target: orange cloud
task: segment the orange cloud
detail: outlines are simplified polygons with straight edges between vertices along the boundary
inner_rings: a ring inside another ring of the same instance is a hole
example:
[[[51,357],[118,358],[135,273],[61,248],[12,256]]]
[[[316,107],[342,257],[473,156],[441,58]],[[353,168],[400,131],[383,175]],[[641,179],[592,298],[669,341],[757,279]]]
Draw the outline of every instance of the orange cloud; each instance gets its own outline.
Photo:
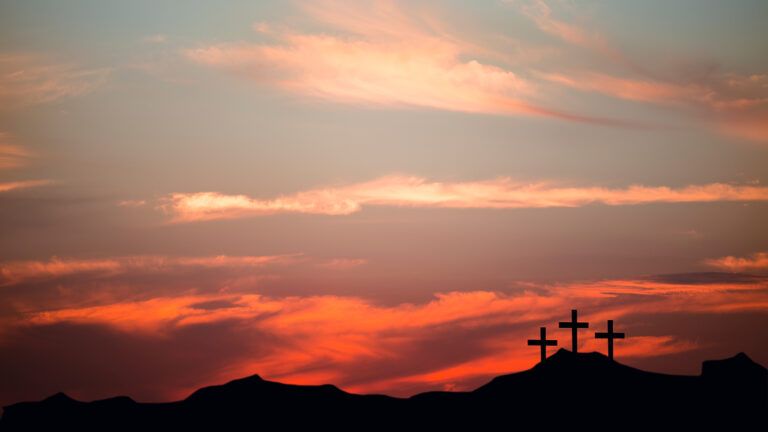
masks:
[[[231,256],[177,257],[153,256],[136,256],[102,259],[63,259],[54,257],[47,261],[13,261],[0,263],[0,286],[14,285],[31,280],[50,279],[77,274],[90,273],[97,273],[113,275],[138,271],[165,271],[177,267],[228,268],[239,267],[257,267],[269,264],[290,262],[302,254],[292,254],[290,255],[256,256]]]
[[[355,392],[390,391],[397,388],[431,388],[444,386],[461,389],[461,382],[526,368],[535,362],[537,353],[520,343],[541,325],[552,324],[565,317],[570,307],[578,307],[596,329],[607,319],[623,319],[620,330],[628,332],[628,339],[617,342],[617,352],[627,359],[670,354],[696,349],[699,345],[673,335],[645,334],[643,326],[626,328],[629,316],[649,316],[662,313],[734,313],[768,310],[768,283],[763,279],[729,283],[671,282],[643,280],[615,280],[542,286],[537,289],[510,294],[486,291],[436,293],[433,299],[424,303],[405,303],[385,307],[369,299],[333,295],[272,297],[249,293],[184,295],[121,301],[101,305],[43,310],[39,307],[24,313],[19,320],[26,325],[50,325],[69,323],[105,325],[126,333],[140,333],[148,337],[167,338],[180,328],[238,320],[240,328],[271,335],[282,343],[267,355],[237,360],[203,380],[214,382],[256,372],[270,378],[303,383],[336,382]],[[452,341],[450,345],[470,344],[466,350],[450,351],[454,358],[441,361],[441,353],[426,348],[442,337]],[[415,361],[410,367],[368,375],[364,373],[372,364],[384,366]],[[605,351],[604,342],[585,338],[581,349]],[[568,334],[553,328],[553,337],[566,341]]]
[[[613,189],[598,187],[573,187],[557,186],[546,182],[532,183],[517,182],[505,177],[483,181],[449,183],[445,182],[428,182],[425,178],[394,175],[352,185],[314,189],[271,199],[257,199],[242,195],[226,195],[214,192],[174,193],[165,198],[161,207],[172,215],[174,222],[188,222],[287,213],[300,213],[330,215],[345,215],[357,212],[367,205],[407,207],[468,208],[490,208],[499,209],[520,208],[575,207],[596,203],[608,205],[630,205],[650,203],[710,202],[717,201],[768,201],[768,188],[754,185],[731,185],[719,183],[686,186],[681,188],[633,186],[622,189]]]
[[[6,192],[18,189],[22,189],[46,185],[52,182],[48,180],[26,180],[24,181],[0,182],[0,192]]]
[[[743,257],[727,256],[719,258],[705,260],[705,264],[720,269],[735,272],[762,270],[768,269],[768,252],[757,252],[748,257]]]
[[[28,54],[0,54],[0,106],[7,109],[19,106],[32,105],[51,102],[64,98],[82,95],[92,91],[103,83],[109,73],[109,69],[82,69],[70,64],[51,62],[39,56]]]

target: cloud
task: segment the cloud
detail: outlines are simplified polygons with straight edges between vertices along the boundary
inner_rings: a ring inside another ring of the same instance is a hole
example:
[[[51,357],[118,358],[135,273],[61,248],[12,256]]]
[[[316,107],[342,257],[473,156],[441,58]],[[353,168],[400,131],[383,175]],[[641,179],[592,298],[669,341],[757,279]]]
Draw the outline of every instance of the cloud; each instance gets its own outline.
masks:
[[[125,370],[134,380],[119,381],[121,391],[153,400],[182,396],[196,387],[256,373],[268,378],[298,383],[332,382],[354,391],[404,394],[436,388],[466,389],[480,384],[491,376],[527,368],[534,364],[538,353],[521,343],[541,325],[550,325],[553,337],[566,341],[569,332],[554,328],[554,323],[567,317],[569,309],[577,306],[596,331],[602,329],[606,319],[618,319],[619,330],[627,332],[629,338],[617,343],[617,353],[625,363],[697,350],[701,343],[675,335],[673,327],[662,333],[649,332],[644,324],[658,314],[741,314],[768,308],[768,282],[761,280],[726,283],[681,283],[626,279],[531,286],[528,290],[512,292],[477,291],[436,293],[431,300],[420,303],[403,303],[387,306],[362,297],[330,295],[274,297],[246,292],[218,292],[161,296],[139,300],[127,297],[102,304],[52,308],[42,304],[5,323],[0,344],[15,354],[2,360],[13,370],[34,362],[46,375],[79,377],[62,384],[61,390],[75,389],[86,399],[113,389],[98,384],[99,373],[81,369],[65,374],[60,371],[104,358],[100,341],[111,341],[108,345],[130,364]],[[194,346],[196,337],[205,337],[197,344],[212,347],[222,343],[233,349],[218,352],[215,360],[206,356],[186,356],[184,347]],[[66,356],[40,357],[47,352],[57,352],[59,344],[82,347]],[[581,349],[605,352],[604,344],[585,336]],[[29,384],[17,376],[14,387],[1,397],[8,399]],[[146,386],[147,377],[162,377],[166,368],[174,368],[172,375]],[[160,345],[180,348],[148,353]],[[702,328],[701,340],[709,340]],[[171,359],[185,358],[179,365]],[[45,359],[59,362],[55,367]],[[130,359],[143,359],[138,365]]]
[[[558,38],[572,45],[588,48],[599,48],[599,51],[608,51],[608,44],[604,38],[595,32],[591,32],[581,27],[556,18],[554,17],[552,8],[544,1],[538,0],[528,1],[506,0],[505,3],[515,6],[527,17],[542,31]]]
[[[184,267],[211,268],[259,267],[271,264],[291,262],[302,254],[290,254],[288,255],[249,256],[228,256],[224,255],[214,256],[190,257],[149,256],[145,255],[100,259],[86,259],[62,258],[54,257],[46,261],[11,261],[0,263],[0,287],[19,284],[33,280],[40,280],[51,279],[80,274],[98,274],[115,275],[138,271],[165,272]]]
[[[357,267],[364,265],[368,262],[366,259],[356,258],[334,258],[322,262],[317,265],[323,268],[334,270],[345,270]]]
[[[47,185],[52,182],[49,180],[25,180],[23,181],[0,182],[0,193],[15,190]]]
[[[21,53],[22,54],[0,54],[0,105],[5,109],[53,102],[65,98],[83,95],[91,92],[105,82],[109,73],[109,69],[84,69],[68,63],[58,63],[37,55]]]
[[[684,102],[702,97],[707,90],[693,85],[679,85],[648,80],[623,78],[599,73],[566,74],[556,73],[543,73],[539,75],[548,81],[583,91],[597,92],[615,97],[634,101],[672,104]]]
[[[142,42],[149,44],[163,44],[167,42],[169,37],[165,34],[153,34],[142,38]]]
[[[564,46],[540,46],[541,42],[519,41],[504,35],[494,35],[494,41],[504,41],[504,47],[474,42],[439,18],[439,12],[394,1],[375,1],[352,4],[336,1],[323,1],[301,4],[300,15],[315,31],[300,31],[266,22],[255,22],[252,27],[260,42],[229,42],[204,45],[183,51],[186,57],[197,63],[224,70],[263,85],[274,87],[303,98],[361,106],[403,109],[426,108],[461,112],[519,116],[538,116],[592,124],[640,128],[654,127],[649,123],[607,117],[590,112],[590,103],[582,98],[565,109],[561,88],[565,87],[635,102],[660,104],[687,112],[709,128],[732,137],[759,142],[768,142],[768,76],[759,73],[743,75],[713,71],[678,77],[647,69],[613,44],[611,38],[598,32],[599,25],[581,17],[576,9],[563,3],[516,1],[505,1],[544,33],[552,36]],[[509,56],[509,44],[522,53],[560,52],[558,63],[549,66],[536,55]],[[567,55],[577,48],[593,55],[576,59]]]
[[[705,264],[720,269],[735,272],[768,270],[768,252],[757,252],[748,257],[742,257],[728,256],[712,259],[705,260]]]
[[[530,72],[530,79],[541,89],[546,89],[545,83],[533,81],[534,76],[544,81],[585,92],[597,93],[635,102],[660,104],[688,111],[718,132],[741,139],[758,142],[768,142],[768,75],[759,73],[742,75],[709,68],[705,71],[696,71],[680,77],[664,77],[662,73],[646,69],[612,44],[609,38],[590,28],[588,23],[575,24],[555,17],[556,13],[574,15],[578,18],[577,10],[562,2],[553,7],[551,2],[541,0],[523,1],[505,1],[530,20],[543,32],[554,36],[572,47],[583,48],[598,55],[596,64],[589,66],[578,66],[562,62],[556,70]]]
[[[744,122],[760,115],[759,108],[768,106],[768,76],[764,75],[740,76],[731,74],[713,76],[702,82],[691,82],[682,84],[651,79],[637,79],[615,76],[594,72],[565,74],[559,73],[539,73],[540,77],[546,80],[583,91],[596,92],[627,100],[664,104],[686,104],[711,111],[712,116],[716,114],[730,125],[737,127],[740,122]]]
[[[144,200],[121,200],[117,202],[117,205],[121,207],[142,207],[146,205],[148,201]]]
[[[732,115],[727,115],[717,119],[717,126],[722,133],[742,139],[750,141],[768,143],[768,109],[765,109],[760,112],[749,112],[739,113]]]
[[[175,222],[189,222],[288,213],[299,213],[329,215],[348,215],[359,211],[367,205],[407,207],[511,209],[517,208],[575,207],[598,203],[608,205],[631,205],[653,203],[709,202],[720,201],[768,201],[768,188],[754,185],[732,185],[720,183],[693,185],[677,188],[634,185],[623,189],[559,186],[551,182],[523,183],[504,177],[483,181],[459,182],[430,182],[421,177],[393,175],[351,185],[315,189],[270,199],[259,199],[241,195],[227,195],[214,192],[182,193],[171,194],[162,201],[161,208],[170,214]]]
[[[477,60],[485,49],[462,39],[451,32],[431,14],[417,10],[405,11],[395,2],[380,1],[362,5],[328,1],[305,4],[302,9],[305,15],[321,26],[330,27],[333,32],[304,33],[281,28],[275,29],[267,23],[260,22],[253,25],[256,31],[273,39],[272,43],[223,43],[185,50],[186,56],[195,62],[230,71],[263,84],[276,86],[286,91],[303,97],[364,106],[405,108],[420,107],[474,113],[543,116],[580,122],[629,126],[629,122],[594,117],[548,108],[536,102],[539,91],[534,82],[513,71]]]
[[[35,155],[30,151],[21,146],[12,143],[9,134],[0,131],[0,170],[18,168],[26,166]]]

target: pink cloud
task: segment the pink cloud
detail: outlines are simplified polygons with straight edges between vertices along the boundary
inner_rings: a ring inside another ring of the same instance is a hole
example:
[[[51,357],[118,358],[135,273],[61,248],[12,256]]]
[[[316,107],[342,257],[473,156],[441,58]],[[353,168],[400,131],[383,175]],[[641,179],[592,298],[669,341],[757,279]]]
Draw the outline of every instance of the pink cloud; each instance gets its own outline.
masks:
[[[716,121],[717,128],[723,133],[746,140],[763,143],[768,143],[768,110],[760,112],[747,112],[737,113],[720,117]]]
[[[735,272],[762,270],[768,269],[768,252],[757,252],[748,257],[743,257],[727,256],[719,258],[705,260],[705,264],[720,269]]]
[[[364,6],[330,1],[308,3],[302,7],[305,15],[318,24],[332,28],[335,32],[310,34],[278,29],[262,22],[255,24],[256,31],[275,40],[271,43],[224,43],[186,50],[187,57],[199,63],[228,70],[263,84],[274,85],[288,92],[305,97],[355,105],[405,108],[420,107],[463,112],[517,115],[547,116],[572,121],[604,124],[625,125],[629,123],[576,114],[545,107],[536,101],[540,92],[535,83],[513,71],[481,62],[477,56],[487,50],[456,36],[430,14],[417,11],[404,12],[395,2],[381,1]]]
[[[768,76],[764,75],[741,76],[727,75],[713,77],[707,82],[682,84],[651,79],[636,79],[613,76],[599,73],[572,73],[567,75],[559,73],[544,73],[539,76],[554,83],[584,91],[599,93],[622,99],[641,102],[671,105],[692,109],[705,121],[714,125],[715,129],[724,134],[755,142],[768,142],[768,84]]]
[[[163,199],[162,209],[171,214],[175,222],[188,222],[287,213],[298,213],[332,215],[346,215],[359,211],[365,206],[428,207],[443,208],[490,208],[499,209],[520,208],[575,207],[598,203],[608,205],[631,205],[651,203],[711,202],[716,201],[768,201],[768,188],[754,185],[732,185],[715,183],[677,188],[634,185],[622,189],[558,186],[548,182],[528,183],[517,182],[505,177],[483,181],[459,182],[431,182],[419,177],[394,175],[346,186],[320,188],[269,199],[252,198],[245,195],[227,195],[214,192],[174,193]]]
[[[750,109],[768,105],[768,78],[764,75],[755,75],[748,77],[733,75],[717,76],[707,83],[691,83],[683,84],[647,79],[636,79],[619,77],[600,73],[580,73],[567,75],[559,73],[542,73],[538,75],[545,80],[584,91],[596,92],[628,100],[665,104],[687,104],[700,107],[719,114],[726,120],[730,117],[735,122],[743,121],[744,117],[755,115]]]
[[[526,1],[508,1],[535,24],[541,31],[554,36],[572,46],[584,48],[597,54],[609,64],[595,66],[590,70],[577,70],[567,66],[557,71],[532,73],[545,81],[587,92],[593,92],[631,101],[671,105],[690,110],[718,132],[730,136],[757,142],[768,142],[768,114],[768,75],[758,73],[745,75],[707,71],[703,76],[664,79],[661,74],[647,70],[611,44],[608,38],[582,24],[578,25],[555,17],[555,10],[576,15],[575,10],[561,3],[555,8],[543,0]],[[624,69],[625,76],[619,70],[606,74],[607,66],[619,66]],[[540,83],[539,88],[546,88]]]
[[[109,69],[83,69],[67,63],[57,63],[36,55],[35,54],[6,54],[0,55],[0,106],[6,109],[18,106],[41,104],[55,101],[63,98],[77,96],[89,93],[104,83],[109,73]]]
[[[552,9],[546,2],[541,0],[525,1],[507,0],[505,3],[518,6],[519,10],[526,16],[533,21],[540,30],[556,37],[570,44],[587,48],[599,48],[600,52],[609,50],[606,40],[597,33],[588,31],[582,27],[554,18]]]
[[[552,82],[584,91],[597,92],[624,99],[643,102],[664,103],[680,103],[700,96],[707,90],[691,86],[683,86],[649,80],[640,80],[623,78],[597,73],[578,74],[542,73],[541,77]]]
[[[457,47],[435,40],[384,43],[365,41],[355,41],[324,35],[283,34],[284,45],[267,46],[247,44],[214,46],[187,51],[187,55],[197,62],[236,71],[262,82],[273,82],[285,90],[304,96],[344,103],[374,106],[407,107],[424,107],[467,112],[512,114],[537,114],[522,98],[533,92],[532,85],[512,72],[474,60],[460,61]]]

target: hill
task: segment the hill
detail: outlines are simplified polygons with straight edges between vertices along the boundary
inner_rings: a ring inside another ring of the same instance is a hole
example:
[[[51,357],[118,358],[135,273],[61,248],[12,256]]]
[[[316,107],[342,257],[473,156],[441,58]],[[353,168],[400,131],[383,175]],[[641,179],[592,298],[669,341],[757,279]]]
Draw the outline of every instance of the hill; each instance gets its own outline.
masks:
[[[151,427],[171,427],[175,429],[274,429],[274,424],[283,427],[321,427],[339,430],[356,430],[378,428],[432,428],[477,430],[511,428],[570,426],[600,429],[646,426],[710,426],[723,423],[760,428],[766,425],[768,406],[768,371],[741,353],[729,359],[704,362],[701,376],[682,376],[661,374],[639,370],[613,361],[598,353],[574,353],[561,349],[545,361],[526,371],[500,376],[471,392],[428,392],[408,398],[351,394],[331,385],[310,386],[290,385],[265,380],[257,375],[198,390],[182,401],[166,403],[138,403],[125,396],[90,402],[77,401],[60,392],[40,402],[23,402],[6,407],[0,425],[3,430],[100,429],[135,429]]]

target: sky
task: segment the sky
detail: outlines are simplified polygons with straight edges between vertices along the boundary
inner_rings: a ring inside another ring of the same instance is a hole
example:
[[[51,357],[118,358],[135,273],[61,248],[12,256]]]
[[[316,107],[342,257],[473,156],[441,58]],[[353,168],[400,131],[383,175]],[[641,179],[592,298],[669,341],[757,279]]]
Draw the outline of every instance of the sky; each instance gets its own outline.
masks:
[[[665,373],[698,374],[703,360],[743,353],[768,366],[768,29],[768,3],[761,1],[610,1],[570,0],[226,2],[178,1],[1,1],[0,17],[0,405],[40,399],[60,391],[85,401],[123,394],[143,402],[184,399],[193,389],[253,374],[281,382],[305,384],[333,383],[348,391],[406,396],[429,390],[469,390],[500,374],[528,369],[538,361],[539,350],[525,345],[544,325],[561,346],[570,347],[570,330],[556,328],[575,307],[591,327],[581,332],[580,351],[608,351],[594,336],[611,318],[628,339],[615,342],[618,362]]]

